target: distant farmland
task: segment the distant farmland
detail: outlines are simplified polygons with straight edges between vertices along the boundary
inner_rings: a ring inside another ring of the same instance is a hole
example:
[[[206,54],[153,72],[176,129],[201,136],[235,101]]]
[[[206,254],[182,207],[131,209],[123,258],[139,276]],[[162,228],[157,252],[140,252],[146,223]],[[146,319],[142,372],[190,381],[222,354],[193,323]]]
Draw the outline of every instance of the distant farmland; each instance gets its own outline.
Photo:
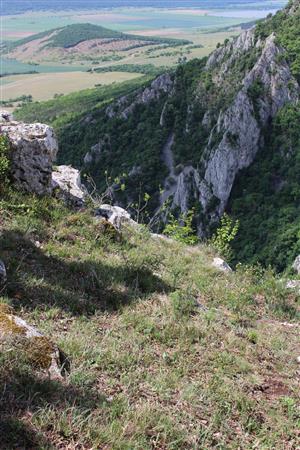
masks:
[[[99,74],[95,73],[79,72],[73,72],[69,73],[50,73],[46,74],[18,75],[2,78],[2,100],[6,101],[12,99],[25,95],[32,95],[35,101],[52,99],[55,94],[66,94],[82,90],[88,88],[92,88],[96,85],[107,85],[116,82],[120,82],[134,79],[141,76],[142,74],[118,72],[103,73]]]

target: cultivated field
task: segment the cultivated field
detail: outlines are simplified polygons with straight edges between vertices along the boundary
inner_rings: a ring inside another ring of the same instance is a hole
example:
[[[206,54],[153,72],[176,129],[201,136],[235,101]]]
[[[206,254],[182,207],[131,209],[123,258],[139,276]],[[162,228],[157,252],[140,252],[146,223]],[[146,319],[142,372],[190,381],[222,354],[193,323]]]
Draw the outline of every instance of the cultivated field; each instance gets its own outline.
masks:
[[[33,100],[37,101],[51,99],[56,94],[65,94],[93,87],[97,84],[107,85],[116,82],[120,82],[133,79],[141,76],[140,74],[119,72],[113,72],[97,74],[98,73],[76,72],[69,73],[56,73],[24,75],[18,75],[6,77],[1,79],[1,100],[5,101],[19,97],[23,95],[33,95]]]
[[[219,42],[236,35],[240,32],[239,23],[257,19],[263,12],[256,10],[229,10],[225,11],[193,9],[117,8],[119,9],[82,11],[74,10],[63,11],[33,12],[12,16],[4,16],[2,27],[3,40],[14,41],[47,30],[68,25],[90,23],[134,35],[187,40],[192,44],[172,46],[156,44],[127,49],[124,43],[119,47],[114,43],[99,48],[91,41],[78,44],[75,49],[51,48],[34,52],[30,51],[30,44],[24,46],[16,56],[19,60],[2,58],[1,73],[22,73],[35,70],[42,73],[31,75],[25,74],[5,77],[0,79],[2,100],[7,100],[25,95],[32,95],[34,100],[44,100],[52,98],[56,94],[65,94],[84,89],[93,87],[97,84],[108,84],[132,79],[141,75],[134,72],[136,66],[152,66],[155,72],[155,68],[174,67],[179,61],[202,57],[211,53]],[[102,73],[86,73],[88,69],[108,68],[114,72]],[[130,73],[122,72],[127,65],[132,65]]]

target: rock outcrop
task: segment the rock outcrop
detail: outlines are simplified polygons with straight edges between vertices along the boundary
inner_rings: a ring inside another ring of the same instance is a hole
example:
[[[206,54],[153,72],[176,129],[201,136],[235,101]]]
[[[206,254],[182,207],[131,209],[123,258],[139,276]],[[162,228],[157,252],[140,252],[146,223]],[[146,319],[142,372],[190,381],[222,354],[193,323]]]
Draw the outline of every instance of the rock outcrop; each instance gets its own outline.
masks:
[[[161,75],[152,81],[151,85],[143,90],[139,91],[133,98],[133,100],[131,95],[121,97],[116,102],[106,108],[106,115],[110,118],[117,116],[121,118],[126,119],[132,114],[135,108],[139,104],[148,104],[153,100],[157,100],[161,98],[164,94],[171,94],[174,86],[174,83],[170,74],[166,73]]]
[[[216,268],[221,271],[226,272],[232,272],[232,270],[230,266],[222,259],[218,257],[215,257],[212,263],[212,266]]]
[[[21,318],[15,315],[14,311],[7,304],[0,304],[0,344],[4,349],[8,345],[17,345],[22,351],[27,361],[35,367],[46,370],[52,378],[60,378],[70,371],[70,362],[64,353],[54,343],[35,328],[31,326]]]
[[[86,195],[86,191],[84,187],[81,182],[81,178],[79,170],[76,169],[71,166],[62,165],[56,167],[52,174],[52,186],[58,197],[61,198],[68,204],[76,206],[82,206],[84,203]]]
[[[58,144],[53,129],[46,125],[38,123],[34,124],[27,124],[14,121],[12,116],[7,111],[0,111],[0,133],[7,137],[10,148],[9,156],[11,161],[11,177],[16,188],[39,195],[49,195],[55,193],[56,196],[62,199],[68,204],[72,206],[82,206],[87,192],[81,182],[80,172],[71,166],[62,165],[53,170],[53,164],[55,160],[58,149]]]
[[[0,289],[4,286],[7,280],[7,274],[5,265],[3,261],[1,259],[0,261]]]
[[[46,125],[38,123],[34,124],[27,124],[11,121],[11,117],[8,117],[2,112],[1,117],[7,117],[7,121],[0,123],[0,134],[7,136],[10,147],[11,170],[11,174],[15,187],[26,191],[40,195],[50,194],[52,191],[52,166],[57,154],[58,146],[56,138],[53,129]]]
[[[99,161],[102,154],[104,150],[110,150],[110,137],[107,135],[100,139],[99,138],[99,142],[91,147],[90,151],[86,153],[85,157],[84,158],[84,165],[97,164]]]
[[[128,212],[124,209],[118,206],[114,206],[106,204],[102,204],[96,211],[96,217],[100,219],[105,219],[115,227],[119,232],[124,225],[128,225],[136,227],[139,224],[133,220]]]
[[[297,81],[293,76],[285,59],[285,51],[276,44],[275,34],[270,35],[264,42],[260,41],[255,42],[253,30],[248,30],[234,41],[215,51],[208,60],[206,70],[215,69],[214,83],[222,89],[222,84],[226,78],[232,76],[235,60],[252,48],[259,49],[260,55],[252,69],[247,72],[241,83],[241,87],[236,94],[231,103],[226,109],[220,111],[215,121],[211,120],[212,115],[209,110],[205,114],[202,125],[211,128],[207,146],[204,150],[201,162],[201,172],[194,167],[186,167],[177,178],[176,185],[172,189],[172,200],[171,209],[179,209],[186,213],[190,198],[194,198],[201,206],[207,222],[209,212],[210,221],[218,220],[225,210],[236,176],[240,170],[247,167],[253,162],[256,155],[263,142],[263,129],[285,104],[298,102],[300,90]],[[259,86],[259,92],[256,99],[251,94],[252,86]],[[205,234],[203,224],[199,222],[199,235]],[[195,99],[195,103],[202,100]],[[214,208],[210,207],[214,202]]]
[[[13,115],[9,112],[5,110],[1,110],[0,113],[0,124],[4,123],[8,123],[13,121],[14,120]]]
[[[292,266],[293,270],[300,275],[300,255],[298,255],[295,260]]]

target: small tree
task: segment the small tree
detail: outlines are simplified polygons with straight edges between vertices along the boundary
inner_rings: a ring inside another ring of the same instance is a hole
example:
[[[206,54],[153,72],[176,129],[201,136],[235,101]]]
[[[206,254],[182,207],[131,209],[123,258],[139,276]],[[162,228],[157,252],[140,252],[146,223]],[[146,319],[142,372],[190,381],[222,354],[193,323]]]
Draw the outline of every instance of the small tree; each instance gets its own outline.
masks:
[[[235,238],[238,232],[239,226],[239,221],[237,220],[235,221],[227,214],[225,212],[221,219],[220,224],[215,233],[211,239],[211,244],[222,256],[228,260],[232,259],[232,249],[230,244]]]
[[[93,207],[97,207],[101,206],[104,202],[112,203],[114,196],[115,192],[124,192],[126,188],[125,181],[127,174],[123,173],[122,176],[117,177],[113,178],[109,175],[107,169],[104,173],[105,177],[106,187],[102,193],[98,191],[96,183],[92,177],[88,174],[84,174],[84,178],[85,178],[88,189],[88,198]]]
[[[135,220],[137,223],[144,222],[145,219],[148,219],[149,215],[147,211],[148,204],[151,198],[151,197],[147,192],[143,193],[142,190],[142,186],[140,183],[138,201],[135,203],[130,203],[128,207],[132,210],[134,211]]]
[[[164,230],[163,233],[173,239],[188,245],[194,245],[198,242],[198,238],[193,228],[192,223],[194,215],[194,211],[193,209],[184,214],[180,215],[179,219],[176,219],[171,213],[170,216],[169,221]]]

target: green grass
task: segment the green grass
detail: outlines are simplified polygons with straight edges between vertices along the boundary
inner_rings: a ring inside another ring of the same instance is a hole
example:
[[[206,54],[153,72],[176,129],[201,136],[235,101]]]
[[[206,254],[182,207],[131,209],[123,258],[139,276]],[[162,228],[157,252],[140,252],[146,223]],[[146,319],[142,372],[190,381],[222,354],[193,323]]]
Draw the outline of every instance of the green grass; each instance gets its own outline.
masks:
[[[241,266],[235,273],[223,274],[210,267],[214,252],[206,246],[188,247],[179,243],[152,238],[146,229],[140,232],[123,229],[121,241],[114,241],[102,231],[90,210],[73,212],[54,199],[41,199],[8,191],[3,193],[0,202],[1,224],[1,257],[8,268],[8,282],[0,301],[12,305],[18,314],[53,338],[72,359],[71,375],[62,382],[51,381],[41,372],[30,367],[16,347],[0,351],[0,379],[1,391],[0,426],[3,448],[31,448],[154,449],[252,449],[256,448],[275,449],[297,448],[299,441],[299,393],[297,383],[298,329],[295,322],[299,317],[299,298],[291,292],[287,293],[271,272]],[[294,326],[281,325],[282,321],[290,321]]]

